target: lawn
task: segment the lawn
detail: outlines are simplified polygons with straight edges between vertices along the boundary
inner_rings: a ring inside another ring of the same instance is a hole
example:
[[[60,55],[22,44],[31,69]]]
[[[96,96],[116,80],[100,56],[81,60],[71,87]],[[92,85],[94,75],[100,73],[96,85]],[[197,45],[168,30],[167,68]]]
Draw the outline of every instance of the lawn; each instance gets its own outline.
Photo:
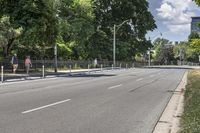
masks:
[[[186,87],[185,97],[184,106],[184,112],[181,119],[181,129],[180,133],[200,133],[200,70],[190,70],[188,76],[188,83]]]

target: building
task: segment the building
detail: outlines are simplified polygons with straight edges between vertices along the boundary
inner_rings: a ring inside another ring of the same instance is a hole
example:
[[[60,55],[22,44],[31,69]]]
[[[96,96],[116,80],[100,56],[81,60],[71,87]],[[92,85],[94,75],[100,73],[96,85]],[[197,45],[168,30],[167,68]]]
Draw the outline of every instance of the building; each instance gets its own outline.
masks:
[[[199,23],[200,23],[200,17],[192,17],[191,28],[191,33],[194,32],[195,32],[199,33],[200,36],[200,28],[196,25]]]

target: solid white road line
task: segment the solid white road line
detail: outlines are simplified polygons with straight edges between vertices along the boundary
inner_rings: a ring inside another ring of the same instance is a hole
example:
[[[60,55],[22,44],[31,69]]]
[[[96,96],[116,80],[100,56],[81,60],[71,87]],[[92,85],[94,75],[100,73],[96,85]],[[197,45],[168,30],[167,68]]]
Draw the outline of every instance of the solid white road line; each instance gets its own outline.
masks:
[[[65,100],[54,103],[47,105],[39,107],[29,110],[22,112],[22,114],[30,113],[31,112],[43,109],[49,107],[57,105],[63,103],[70,101],[72,99],[69,99]]]
[[[138,83],[138,81],[142,81],[144,79],[142,78],[136,80]]]
[[[109,90],[112,89],[122,86],[122,84],[114,86],[108,88]]]

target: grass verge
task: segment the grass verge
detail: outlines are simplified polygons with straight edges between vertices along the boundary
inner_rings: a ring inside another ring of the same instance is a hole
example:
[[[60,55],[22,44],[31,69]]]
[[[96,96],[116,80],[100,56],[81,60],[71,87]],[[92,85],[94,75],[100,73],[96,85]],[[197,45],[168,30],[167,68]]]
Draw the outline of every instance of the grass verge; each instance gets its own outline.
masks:
[[[190,70],[188,74],[188,83],[186,87],[185,97],[184,106],[184,112],[181,118],[181,129],[180,133],[200,133],[200,70]]]

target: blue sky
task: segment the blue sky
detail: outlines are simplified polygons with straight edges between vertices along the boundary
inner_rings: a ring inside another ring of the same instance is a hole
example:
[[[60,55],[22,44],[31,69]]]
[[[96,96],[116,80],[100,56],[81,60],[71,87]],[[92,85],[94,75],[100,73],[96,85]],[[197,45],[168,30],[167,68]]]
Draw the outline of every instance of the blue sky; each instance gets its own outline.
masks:
[[[157,29],[156,29],[148,34],[147,37],[150,37],[152,41],[153,40],[160,36],[159,35],[160,31],[162,33],[163,37],[171,41],[187,41],[188,36],[190,33],[190,27],[191,17],[198,16],[200,16],[200,7],[197,7],[195,3],[191,0],[148,0],[149,4],[149,9],[153,15],[157,25]]]

